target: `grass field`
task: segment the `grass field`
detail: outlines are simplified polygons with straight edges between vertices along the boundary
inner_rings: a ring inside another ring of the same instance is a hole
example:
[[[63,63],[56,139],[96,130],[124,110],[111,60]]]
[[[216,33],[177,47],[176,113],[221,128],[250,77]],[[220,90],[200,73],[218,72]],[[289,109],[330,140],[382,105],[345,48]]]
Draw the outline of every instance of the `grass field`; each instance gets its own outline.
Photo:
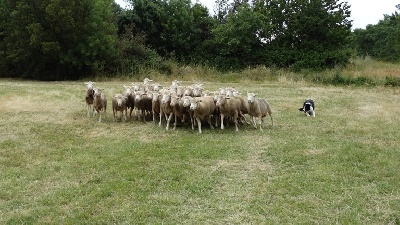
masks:
[[[400,89],[381,87],[324,86],[291,81],[225,83],[205,82],[203,87],[212,90],[227,86],[235,86],[238,90],[258,92],[260,97],[266,97],[272,107],[275,125],[271,127],[268,118],[263,132],[242,124],[236,134],[233,125],[224,130],[203,128],[203,135],[184,126],[168,131],[151,122],[143,123],[132,119],[126,123],[113,121],[110,107],[112,94],[122,91],[122,85],[130,82],[110,81],[99,81],[94,85],[104,88],[109,101],[109,109],[105,121],[99,124],[95,118],[87,118],[84,99],[85,89],[83,82],[34,82],[14,80],[0,80],[0,224],[400,224]],[[314,98],[316,105],[316,118],[305,117],[298,109],[305,98]]]

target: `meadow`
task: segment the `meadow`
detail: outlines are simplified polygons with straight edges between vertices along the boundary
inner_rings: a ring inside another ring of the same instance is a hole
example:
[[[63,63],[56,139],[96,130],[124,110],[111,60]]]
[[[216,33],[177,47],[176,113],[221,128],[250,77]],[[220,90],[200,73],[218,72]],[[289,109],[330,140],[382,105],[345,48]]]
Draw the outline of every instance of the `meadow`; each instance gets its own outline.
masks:
[[[101,124],[94,118],[86,118],[85,89],[84,81],[68,82],[42,82],[2,79],[0,85],[0,224],[400,224],[400,218],[400,130],[400,91],[398,87],[372,86],[337,86],[317,84],[305,81],[296,81],[283,77],[270,81],[257,78],[240,80],[231,74],[215,82],[199,77],[183,80],[183,84],[202,83],[207,90],[216,90],[220,87],[233,86],[242,91],[256,92],[268,100],[273,110],[274,127],[267,118],[263,132],[243,124],[236,133],[232,125],[223,130],[210,128],[205,124],[202,134],[183,125],[174,130],[166,130],[150,121],[146,123],[131,119],[124,123],[113,121],[111,109],[111,95],[122,91],[128,80],[97,80],[95,86],[104,88],[109,104],[107,116]],[[305,98],[314,98],[316,105],[316,118],[307,117],[298,110]],[[165,77],[160,83],[168,85],[170,79],[183,77]]]

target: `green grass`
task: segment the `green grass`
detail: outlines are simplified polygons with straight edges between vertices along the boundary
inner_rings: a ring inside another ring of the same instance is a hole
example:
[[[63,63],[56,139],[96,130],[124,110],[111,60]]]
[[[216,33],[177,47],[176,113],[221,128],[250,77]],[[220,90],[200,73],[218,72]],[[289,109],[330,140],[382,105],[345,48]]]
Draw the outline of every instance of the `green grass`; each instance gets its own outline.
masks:
[[[103,123],[98,123],[96,118],[87,118],[84,100],[85,85],[81,82],[34,82],[14,80],[0,80],[0,224],[7,224],[250,224],[400,224],[400,218],[400,159],[400,116],[400,90],[395,88],[375,87],[352,87],[312,85],[306,82],[276,81],[246,81],[231,83],[205,82],[203,87],[213,91],[220,87],[233,86],[242,91],[258,92],[259,96],[267,98],[273,110],[275,125],[271,127],[268,118],[263,133],[249,126],[240,125],[238,134],[231,125],[226,130],[203,128],[203,134],[199,134],[185,126],[167,131],[150,122],[144,123],[132,119],[125,123],[112,121],[111,106]],[[123,91],[122,85],[130,82],[112,81],[99,81],[94,85],[104,88],[110,103],[111,94]],[[305,117],[298,109],[305,98],[313,98],[316,103],[316,118]],[[163,84],[170,84],[164,77]],[[189,85],[193,80],[183,82]]]

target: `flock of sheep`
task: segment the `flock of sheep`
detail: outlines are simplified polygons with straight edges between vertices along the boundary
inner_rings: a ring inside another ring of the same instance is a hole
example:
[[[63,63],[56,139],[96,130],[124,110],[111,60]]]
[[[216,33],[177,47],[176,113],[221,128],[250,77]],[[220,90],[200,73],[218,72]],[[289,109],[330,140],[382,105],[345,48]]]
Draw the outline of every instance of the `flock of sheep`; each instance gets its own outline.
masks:
[[[219,126],[224,129],[224,123],[234,123],[236,131],[239,131],[238,127],[238,123],[244,123],[251,124],[256,128],[262,129],[264,118],[269,115],[273,126],[273,121],[271,109],[267,101],[262,98],[257,98],[257,93],[247,93],[247,96],[242,96],[239,91],[233,88],[221,88],[217,91],[212,92],[204,89],[202,84],[196,84],[189,86],[181,86],[179,81],[174,80],[170,86],[162,88],[161,84],[155,83],[146,77],[142,83],[132,83],[132,87],[124,85],[125,90],[123,93],[115,94],[112,98],[112,107],[114,120],[120,119],[126,121],[129,111],[129,117],[132,118],[132,112],[135,111],[139,120],[146,121],[146,115],[152,115],[153,122],[158,122],[159,126],[165,124],[167,131],[173,118],[173,129],[175,129],[178,122],[181,123],[190,122],[192,129],[197,125],[199,133],[202,133],[201,125],[202,121],[207,122],[212,129]],[[87,113],[90,118],[92,110],[94,117],[97,113],[101,123],[102,119],[102,115],[106,113],[107,105],[107,99],[102,89],[94,87],[94,82],[85,82],[87,89],[86,95]],[[250,116],[250,122],[248,122],[245,116],[246,114]]]

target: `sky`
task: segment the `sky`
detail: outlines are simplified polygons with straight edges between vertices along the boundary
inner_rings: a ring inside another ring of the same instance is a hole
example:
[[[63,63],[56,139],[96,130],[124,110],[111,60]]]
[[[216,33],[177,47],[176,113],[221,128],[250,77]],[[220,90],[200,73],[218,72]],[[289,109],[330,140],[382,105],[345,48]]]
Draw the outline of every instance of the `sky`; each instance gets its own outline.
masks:
[[[365,29],[368,24],[377,24],[384,16],[382,15],[386,14],[390,15],[396,11],[395,5],[400,4],[400,0],[347,0],[351,8],[351,14],[352,14],[351,18],[353,21],[353,29],[360,28]],[[212,13],[213,9],[215,0],[197,0],[199,2],[208,8]],[[114,0],[124,8],[127,4],[122,0]],[[196,0],[191,0],[192,2],[196,2]]]

